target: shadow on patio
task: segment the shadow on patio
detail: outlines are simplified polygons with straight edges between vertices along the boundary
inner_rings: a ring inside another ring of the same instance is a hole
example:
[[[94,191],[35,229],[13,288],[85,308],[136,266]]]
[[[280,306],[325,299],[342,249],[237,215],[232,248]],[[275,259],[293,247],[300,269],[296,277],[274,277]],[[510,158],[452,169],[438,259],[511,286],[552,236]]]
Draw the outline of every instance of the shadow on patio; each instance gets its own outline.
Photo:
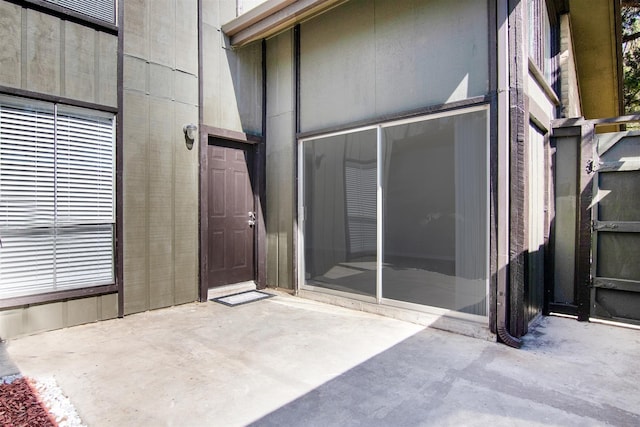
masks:
[[[190,304],[17,339],[8,343],[8,353],[23,373],[36,378],[53,376],[87,425],[270,425],[549,425],[636,425],[640,423],[640,397],[636,391],[640,379],[637,358],[640,348],[640,332],[558,318],[546,318],[526,337],[524,349],[518,351],[500,344],[421,327],[409,323],[280,294],[274,298],[233,308],[214,303]]]

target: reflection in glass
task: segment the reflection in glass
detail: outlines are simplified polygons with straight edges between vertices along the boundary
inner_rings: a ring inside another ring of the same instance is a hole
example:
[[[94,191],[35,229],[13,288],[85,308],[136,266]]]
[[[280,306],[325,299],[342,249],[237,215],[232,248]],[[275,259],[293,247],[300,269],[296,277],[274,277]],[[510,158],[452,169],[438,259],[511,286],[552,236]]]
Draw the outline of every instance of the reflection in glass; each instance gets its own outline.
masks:
[[[375,296],[376,284],[376,245],[377,233],[376,224],[377,152],[376,129],[307,141],[303,143],[304,169],[305,242],[304,251],[306,284],[314,286],[371,296]]]
[[[486,155],[487,137],[486,110],[383,128],[383,246],[382,297],[391,299],[461,311],[486,316],[487,276],[487,164]]]

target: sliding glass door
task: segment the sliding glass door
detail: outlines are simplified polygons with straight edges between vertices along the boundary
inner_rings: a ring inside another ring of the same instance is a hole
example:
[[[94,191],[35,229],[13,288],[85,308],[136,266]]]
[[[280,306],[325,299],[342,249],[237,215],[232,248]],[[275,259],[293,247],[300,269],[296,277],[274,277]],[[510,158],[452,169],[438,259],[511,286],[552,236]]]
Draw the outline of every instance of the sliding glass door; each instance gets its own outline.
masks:
[[[377,175],[377,129],[366,129],[358,131],[305,141],[302,145],[304,166],[304,210],[306,217],[304,221],[304,255],[305,277],[308,284],[313,286],[371,296],[376,296],[376,252],[377,232],[376,197]]]
[[[374,126],[342,133],[301,140],[301,246],[303,250],[301,286],[349,293],[356,297],[370,297],[384,303],[426,306],[484,316],[487,312],[488,241],[488,110],[485,106]]]

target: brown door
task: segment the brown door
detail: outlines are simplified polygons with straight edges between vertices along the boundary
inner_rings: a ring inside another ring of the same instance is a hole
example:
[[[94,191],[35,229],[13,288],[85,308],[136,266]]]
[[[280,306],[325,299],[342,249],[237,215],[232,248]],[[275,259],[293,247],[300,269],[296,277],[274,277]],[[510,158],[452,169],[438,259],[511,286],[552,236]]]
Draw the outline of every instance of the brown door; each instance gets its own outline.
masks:
[[[208,251],[209,287],[213,287],[254,280],[254,222],[255,218],[254,201],[251,179],[252,159],[250,147],[244,144],[215,139],[208,144],[208,222],[209,238]]]

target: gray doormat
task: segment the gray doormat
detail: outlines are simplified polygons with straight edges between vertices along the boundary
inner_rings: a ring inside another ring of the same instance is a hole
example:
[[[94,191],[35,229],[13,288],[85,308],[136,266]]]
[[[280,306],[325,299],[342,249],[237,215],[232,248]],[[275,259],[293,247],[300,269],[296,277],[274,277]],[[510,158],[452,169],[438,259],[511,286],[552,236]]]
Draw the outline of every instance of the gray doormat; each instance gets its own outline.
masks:
[[[275,295],[255,290],[253,290],[216,298],[210,300],[216,302],[229,306],[236,306],[268,298],[275,296]]]

